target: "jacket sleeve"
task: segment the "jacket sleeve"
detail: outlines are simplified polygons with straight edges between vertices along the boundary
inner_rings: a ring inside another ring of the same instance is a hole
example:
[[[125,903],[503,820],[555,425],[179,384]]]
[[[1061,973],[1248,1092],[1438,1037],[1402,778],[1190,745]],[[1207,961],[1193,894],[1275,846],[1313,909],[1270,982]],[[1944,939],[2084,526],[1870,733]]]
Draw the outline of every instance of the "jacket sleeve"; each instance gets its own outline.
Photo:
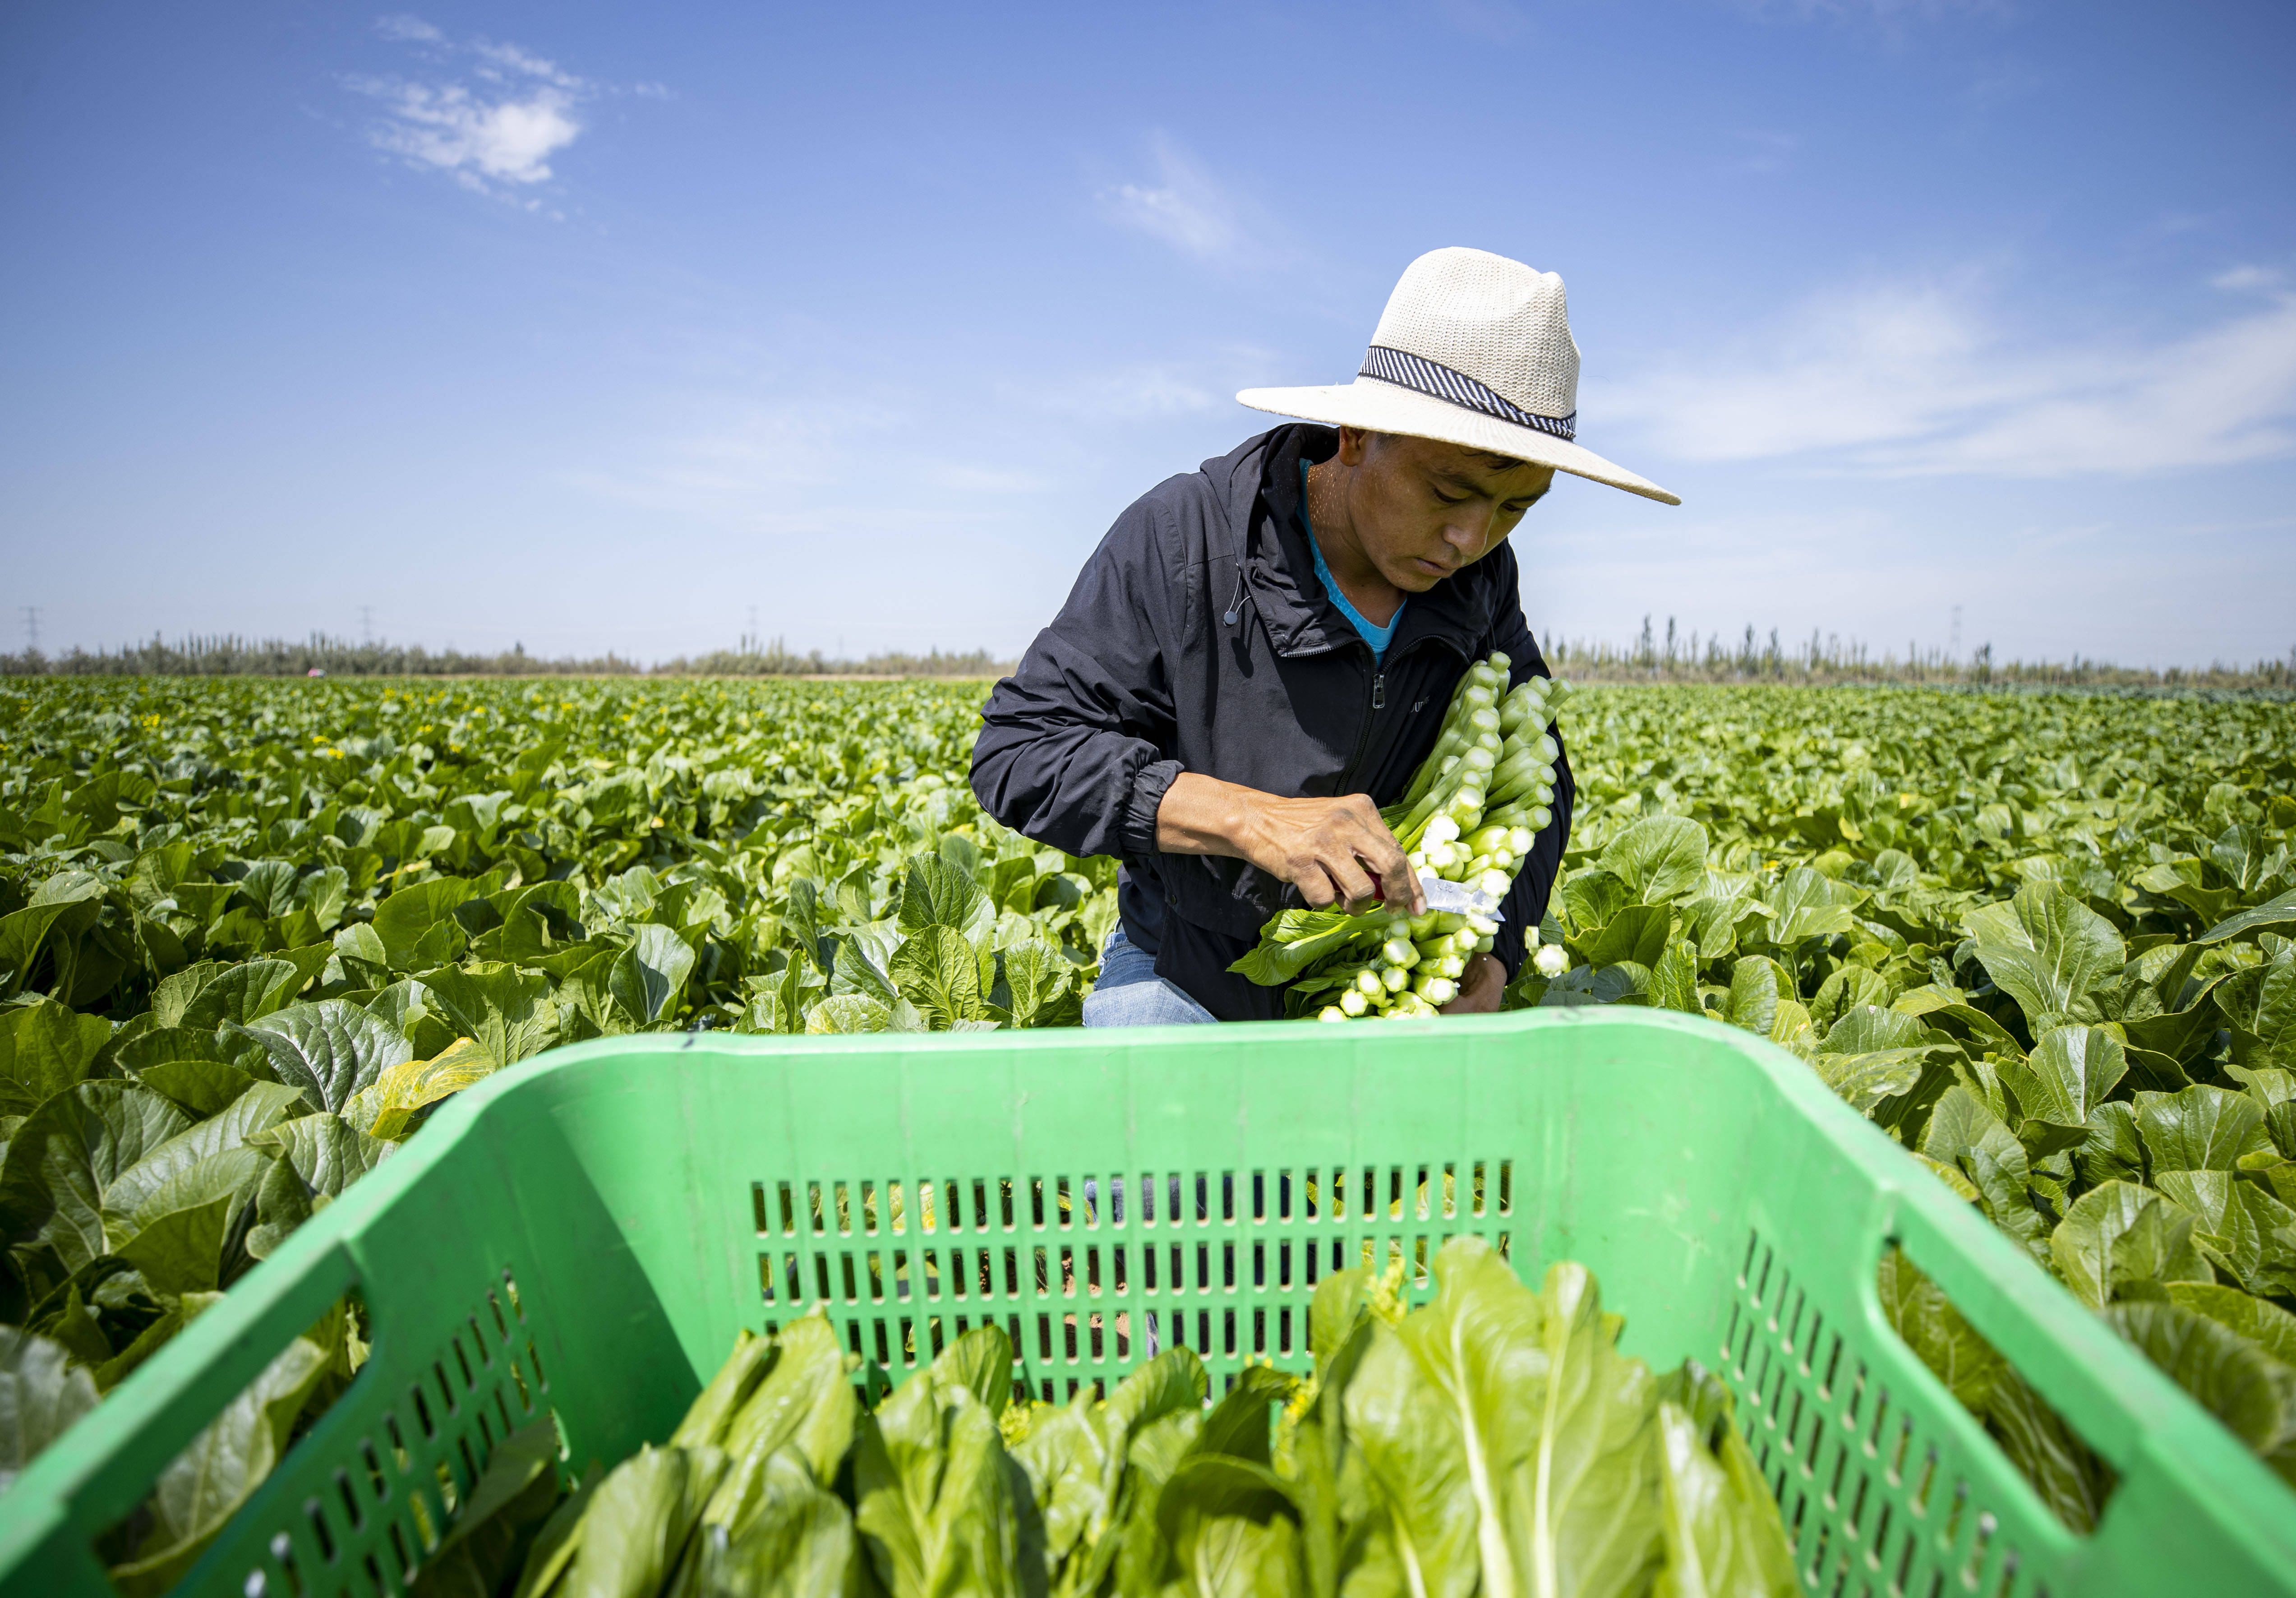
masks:
[[[1088,561],[1062,611],[1030,646],[1013,676],[998,683],[988,701],[971,768],[971,786],[984,808],[1000,823],[1035,840],[1078,856],[1111,855],[1135,861],[1155,854],[1156,816],[1162,798],[1183,766],[1168,754],[1177,742],[1168,663],[1177,659],[1188,605],[1185,571],[1168,570],[1167,544],[1157,536],[1163,512],[1152,496],[1128,508]]]
[[[1547,731],[1558,742],[1551,824],[1540,831],[1502,906],[1503,917],[1492,948],[1513,982],[1525,960],[1526,930],[1536,928],[1543,919],[1562,869],[1562,856],[1570,829],[1576,789],[1560,729],[1550,724]],[[1503,581],[1504,599],[1495,625],[1493,647],[1505,651],[1511,659],[1510,688],[1534,676],[1551,676],[1522,613],[1517,582],[1511,571]]]

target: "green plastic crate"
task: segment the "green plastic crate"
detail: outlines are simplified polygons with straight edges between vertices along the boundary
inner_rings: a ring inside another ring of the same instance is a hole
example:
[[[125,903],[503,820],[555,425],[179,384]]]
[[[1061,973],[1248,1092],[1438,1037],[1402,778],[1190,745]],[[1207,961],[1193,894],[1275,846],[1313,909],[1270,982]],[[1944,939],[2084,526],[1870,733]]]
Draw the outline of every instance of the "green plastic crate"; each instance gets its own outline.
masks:
[[[1014,1333],[1017,1382],[1053,1398],[1124,1373],[1158,1340],[1197,1348],[1218,1383],[1254,1356],[1301,1370],[1311,1284],[1335,1266],[1404,1257],[1415,1299],[1431,1291],[1423,1265],[1447,1235],[1484,1234],[1530,1280],[1557,1257],[1585,1261],[1628,1321],[1625,1347],[1663,1368],[1690,1355],[1719,1370],[1741,1396],[1740,1421],[1778,1493],[1809,1592],[1850,1595],[2296,1594],[2296,1496],[2013,1246],[1778,1048],[1723,1026],[1646,1010],[1580,1009],[1437,1022],[789,1039],[677,1035],[609,1040],[564,1049],[472,1090],[152,1360],[0,1499],[0,1586],[11,1594],[103,1593],[91,1539],[135,1504],[163,1464],[296,1333],[348,1289],[363,1293],[375,1332],[370,1364],[185,1579],[182,1591],[266,1597],[397,1592],[445,1512],[441,1479],[466,1490],[493,1444],[546,1405],[556,1408],[575,1467],[664,1437],[742,1327],[766,1329],[824,1301],[844,1337],[898,1380],[941,1340],[988,1318]],[[1895,1239],[2122,1477],[2095,1536],[2069,1535],[1881,1317],[1874,1267]]]

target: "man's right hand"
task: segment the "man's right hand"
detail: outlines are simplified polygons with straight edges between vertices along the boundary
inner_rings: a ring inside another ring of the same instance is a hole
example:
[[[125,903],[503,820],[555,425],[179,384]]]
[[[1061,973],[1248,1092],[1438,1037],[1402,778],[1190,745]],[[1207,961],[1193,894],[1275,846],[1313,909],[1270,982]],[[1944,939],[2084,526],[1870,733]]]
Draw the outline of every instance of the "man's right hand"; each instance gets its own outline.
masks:
[[[1157,843],[1164,852],[1238,857],[1297,887],[1308,904],[1318,908],[1339,906],[1358,914],[1384,897],[1390,907],[1424,913],[1423,893],[1398,843],[1367,795],[1287,799],[1193,773],[1182,773],[1170,785],[1157,813]]]

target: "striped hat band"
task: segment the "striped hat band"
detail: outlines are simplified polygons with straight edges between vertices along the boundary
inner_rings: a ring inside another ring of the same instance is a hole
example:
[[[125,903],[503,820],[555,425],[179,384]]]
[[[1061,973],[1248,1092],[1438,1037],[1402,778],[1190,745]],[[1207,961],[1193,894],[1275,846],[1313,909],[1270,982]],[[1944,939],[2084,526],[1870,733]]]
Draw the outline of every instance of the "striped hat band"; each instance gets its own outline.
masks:
[[[1450,367],[1407,351],[1374,344],[1369,347],[1357,375],[1368,377],[1471,409],[1569,441],[1575,439],[1576,412],[1560,418],[1541,415],[1514,405],[1481,382]]]

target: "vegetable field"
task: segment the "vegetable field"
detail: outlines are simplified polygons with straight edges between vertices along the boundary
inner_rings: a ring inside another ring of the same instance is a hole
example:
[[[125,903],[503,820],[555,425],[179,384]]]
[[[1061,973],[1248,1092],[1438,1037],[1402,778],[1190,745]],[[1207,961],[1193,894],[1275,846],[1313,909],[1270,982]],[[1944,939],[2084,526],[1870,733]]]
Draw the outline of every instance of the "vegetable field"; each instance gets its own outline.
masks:
[[[964,785],[979,684],[597,682],[386,683],[17,679],[0,690],[0,1217],[7,1250],[0,1323],[0,1484],[342,1187],[390,1155],[446,1095],[561,1042],[635,1030],[821,1031],[1073,1024],[1114,912],[1114,865],[1040,849],[984,817]],[[1775,1038],[1926,1162],[2292,1481],[2296,1466],[2296,709],[2258,701],[1700,686],[1584,691],[1563,728],[1580,791],[1564,881],[1510,1004],[1645,1004],[1704,1012]],[[2072,1526],[2094,1520],[2112,1480],[1904,1261],[1890,1261],[1882,1288],[1902,1330]],[[259,1479],[261,1448],[242,1449],[238,1480],[205,1480],[197,1501],[168,1499],[118,1561],[159,1578]],[[361,1354],[348,1321],[273,1421],[324,1402]]]

